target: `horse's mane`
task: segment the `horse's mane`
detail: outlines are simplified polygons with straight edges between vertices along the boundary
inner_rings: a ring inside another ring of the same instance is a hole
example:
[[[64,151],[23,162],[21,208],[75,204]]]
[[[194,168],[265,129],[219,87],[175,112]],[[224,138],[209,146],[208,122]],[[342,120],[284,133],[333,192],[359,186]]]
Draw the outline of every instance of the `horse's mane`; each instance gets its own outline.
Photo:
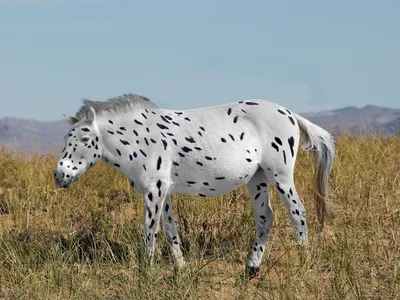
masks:
[[[156,108],[158,107],[155,103],[151,102],[149,98],[134,94],[125,94],[120,96],[112,98],[105,101],[93,101],[86,99],[83,100],[83,104],[77,112],[75,117],[80,121],[85,117],[85,110],[88,105],[94,109],[97,114],[101,115],[105,113],[115,114],[124,113],[144,108]]]

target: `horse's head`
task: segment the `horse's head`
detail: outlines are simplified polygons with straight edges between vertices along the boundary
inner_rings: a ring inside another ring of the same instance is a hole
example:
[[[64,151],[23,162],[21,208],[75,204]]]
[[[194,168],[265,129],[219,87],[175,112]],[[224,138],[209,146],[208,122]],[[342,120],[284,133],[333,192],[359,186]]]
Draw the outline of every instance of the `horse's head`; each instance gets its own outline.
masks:
[[[56,186],[63,188],[67,188],[90,168],[96,164],[101,159],[102,151],[100,140],[100,136],[98,128],[96,124],[96,115],[95,111],[91,106],[87,106],[83,118],[80,120],[74,117],[66,117],[67,120],[71,126],[71,128],[64,137],[65,146],[61,154],[54,172],[54,178]]]

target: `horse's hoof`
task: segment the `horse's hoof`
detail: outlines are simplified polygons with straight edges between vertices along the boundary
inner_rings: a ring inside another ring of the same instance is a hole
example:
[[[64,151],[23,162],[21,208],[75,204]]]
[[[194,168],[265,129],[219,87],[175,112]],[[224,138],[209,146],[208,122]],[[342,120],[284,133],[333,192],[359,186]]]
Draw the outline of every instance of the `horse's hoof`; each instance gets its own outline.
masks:
[[[259,275],[260,269],[259,267],[247,267],[247,273],[250,279],[257,277]]]
[[[186,267],[186,263],[183,257],[180,257],[176,259],[176,261],[178,268],[182,270],[183,269]]]

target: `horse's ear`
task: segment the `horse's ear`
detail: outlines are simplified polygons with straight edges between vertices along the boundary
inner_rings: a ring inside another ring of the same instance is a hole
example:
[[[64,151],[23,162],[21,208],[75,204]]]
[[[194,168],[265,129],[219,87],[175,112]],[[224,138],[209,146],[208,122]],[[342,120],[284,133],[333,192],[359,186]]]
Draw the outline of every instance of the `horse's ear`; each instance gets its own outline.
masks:
[[[76,124],[79,120],[77,118],[69,116],[63,115],[67,122],[72,126]]]
[[[90,122],[94,122],[96,118],[96,114],[94,108],[89,105],[87,105],[85,112],[86,120]]]

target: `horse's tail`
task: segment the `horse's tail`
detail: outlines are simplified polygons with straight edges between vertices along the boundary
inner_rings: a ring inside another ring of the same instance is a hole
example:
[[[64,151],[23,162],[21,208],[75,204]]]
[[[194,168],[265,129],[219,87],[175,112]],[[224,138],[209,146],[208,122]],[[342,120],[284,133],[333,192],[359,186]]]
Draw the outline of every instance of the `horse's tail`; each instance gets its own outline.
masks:
[[[309,150],[314,151],[314,164],[315,168],[314,177],[314,196],[316,209],[319,223],[320,223],[320,230],[322,231],[326,216],[331,223],[333,219],[333,215],[329,210],[326,203],[326,199],[328,195],[328,183],[335,155],[334,137],[325,130],[297,114],[294,114],[297,120],[301,131],[300,145],[304,150],[309,151]]]

